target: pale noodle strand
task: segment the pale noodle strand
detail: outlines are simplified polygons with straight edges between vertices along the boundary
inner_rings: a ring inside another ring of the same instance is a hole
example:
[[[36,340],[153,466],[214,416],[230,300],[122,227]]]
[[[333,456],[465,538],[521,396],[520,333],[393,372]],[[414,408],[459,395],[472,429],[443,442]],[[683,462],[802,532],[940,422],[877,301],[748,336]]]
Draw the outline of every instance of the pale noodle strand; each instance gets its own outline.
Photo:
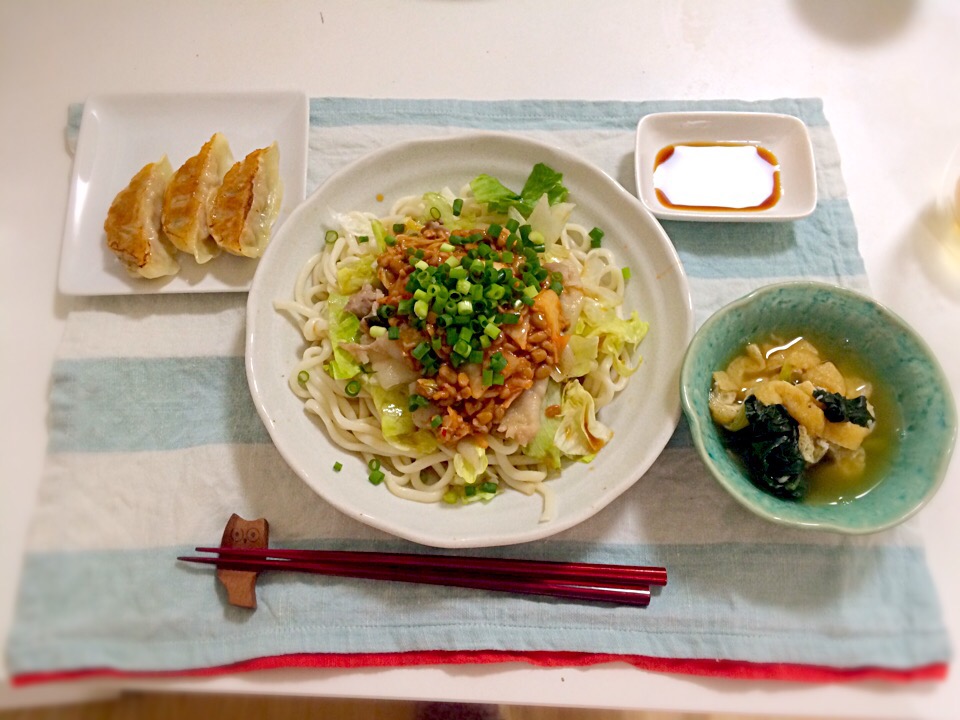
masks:
[[[333,355],[327,301],[338,286],[338,270],[352,263],[367,261],[375,248],[373,222],[377,219],[390,233],[394,223],[403,222],[409,216],[423,216],[427,206],[423,195],[398,198],[387,217],[356,211],[337,216],[340,226],[337,239],[303,264],[294,284],[294,299],[275,301],[275,308],[291,315],[299,324],[303,337],[309,344],[288,380],[294,394],[304,400],[305,410],[319,417],[332,442],[345,450],[359,453],[367,462],[379,457],[388,491],[401,498],[428,503],[439,502],[451,487],[465,484],[458,476],[453,459],[457,450],[443,446],[421,458],[394,446],[384,437],[378,411],[364,390],[358,398],[345,396],[345,381],[332,379],[324,367]],[[588,228],[576,223],[566,223],[557,242],[580,273],[583,292],[616,309],[619,317],[626,283],[611,251],[592,247]],[[540,460],[524,455],[516,441],[487,436],[488,474],[497,476],[505,486],[527,495],[538,494],[543,498],[541,521],[555,516],[555,493],[545,484],[551,470]],[[628,379],[619,377],[608,354],[581,383],[594,396],[597,409],[605,405],[622,389]],[[478,225],[496,221],[474,198],[469,185],[464,185],[457,196],[446,187],[439,194],[451,203],[458,197],[463,201],[462,216],[477,218]],[[302,371],[308,373],[305,382],[300,381]],[[620,359],[630,361],[625,350]]]
[[[556,516],[556,502],[554,490],[545,483],[539,483],[535,488],[536,492],[540,494],[543,499],[542,509],[540,519],[541,522],[546,522]]]

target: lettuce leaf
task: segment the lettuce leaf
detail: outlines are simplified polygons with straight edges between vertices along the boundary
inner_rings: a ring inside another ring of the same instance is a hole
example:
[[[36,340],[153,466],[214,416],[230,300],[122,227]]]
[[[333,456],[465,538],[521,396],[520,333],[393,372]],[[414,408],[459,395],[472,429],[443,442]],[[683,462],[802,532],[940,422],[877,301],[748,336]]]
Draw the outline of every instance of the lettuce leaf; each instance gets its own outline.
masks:
[[[481,174],[472,180],[470,185],[476,199],[481,203],[486,204],[491,212],[506,213],[512,207],[517,209],[524,217],[528,217],[533,210],[535,204],[542,196],[546,195],[550,204],[556,204],[566,199],[569,190],[562,184],[562,174],[542,163],[537,163],[533,168],[522,189],[519,193],[508,188],[499,180],[489,175]]]
[[[542,163],[537,163],[532,170],[520,193],[521,197],[528,201],[535,201],[546,194],[551,205],[564,201],[569,191],[562,184],[562,173],[556,171]]]

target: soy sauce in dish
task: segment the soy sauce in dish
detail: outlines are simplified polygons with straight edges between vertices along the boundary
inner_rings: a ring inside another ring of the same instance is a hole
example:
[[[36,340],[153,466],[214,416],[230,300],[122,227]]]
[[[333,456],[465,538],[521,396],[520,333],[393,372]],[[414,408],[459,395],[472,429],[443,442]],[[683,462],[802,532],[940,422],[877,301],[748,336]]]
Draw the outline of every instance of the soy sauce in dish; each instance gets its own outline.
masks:
[[[763,211],[776,205],[782,194],[779,163],[774,154],[767,149],[752,143],[691,142],[666,146],[657,153],[654,165],[654,188],[659,201],[667,208],[700,211]]]

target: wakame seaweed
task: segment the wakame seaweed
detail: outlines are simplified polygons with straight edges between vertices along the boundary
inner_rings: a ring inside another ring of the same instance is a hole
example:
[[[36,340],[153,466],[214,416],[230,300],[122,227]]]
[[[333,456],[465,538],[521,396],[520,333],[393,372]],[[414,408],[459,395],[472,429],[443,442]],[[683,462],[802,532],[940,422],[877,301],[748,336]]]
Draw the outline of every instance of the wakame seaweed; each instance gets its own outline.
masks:
[[[861,395],[852,399],[848,399],[837,393],[832,393],[820,388],[816,388],[812,395],[823,405],[824,415],[831,422],[841,422],[848,421],[863,427],[869,427],[875,420],[869,409],[866,396]]]
[[[730,435],[747,467],[755,484],[762,489],[778,497],[794,500],[802,499],[808,487],[802,473],[806,465],[799,448],[799,425],[782,405],[765,405],[751,394],[744,402],[748,426]]]

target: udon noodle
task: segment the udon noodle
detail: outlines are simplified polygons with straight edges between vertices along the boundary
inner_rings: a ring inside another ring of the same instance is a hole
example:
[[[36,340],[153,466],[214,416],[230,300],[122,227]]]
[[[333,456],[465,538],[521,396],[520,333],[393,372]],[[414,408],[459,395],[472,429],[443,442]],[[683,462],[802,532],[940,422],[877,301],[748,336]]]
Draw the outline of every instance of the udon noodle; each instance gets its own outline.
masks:
[[[542,520],[554,516],[554,500],[549,481],[569,459],[589,461],[613,435],[597,418],[597,412],[615,398],[639,363],[634,352],[648,328],[635,314],[623,316],[624,291],[629,273],[601,243],[602,231],[569,221],[574,205],[542,196],[528,213],[480,202],[469,184],[455,194],[449,190],[400,198],[385,217],[355,210],[336,216],[317,253],[304,264],[294,282],[293,298],[274,303],[297,320],[307,346],[291,370],[289,385],[308,411],[318,417],[334,444],[365,459],[371,482],[383,482],[397,497],[422,502],[464,503],[490,499],[507,488],[543,498]]]

